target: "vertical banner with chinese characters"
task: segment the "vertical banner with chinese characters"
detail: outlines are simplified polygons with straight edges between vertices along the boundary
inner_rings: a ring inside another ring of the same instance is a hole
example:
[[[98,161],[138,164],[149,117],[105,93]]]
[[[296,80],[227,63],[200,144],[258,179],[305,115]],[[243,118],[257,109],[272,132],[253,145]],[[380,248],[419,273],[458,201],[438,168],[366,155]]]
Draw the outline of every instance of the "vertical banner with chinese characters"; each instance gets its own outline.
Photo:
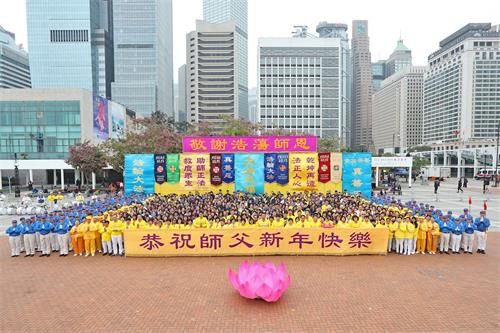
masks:
[[[360,193],[367,198],[371,198],[371,176],[372,172],[371,159],[371,153],[361,152],[363,153],[343,153],[342,178],[343,190],[349,193]]]
[[[296,228],[250,228],[248,229],[159,230],[125,230],[124,234],[125,252],[127,256],[218,256],[241,255],[347,255],[372,254],[387,254],[388,229],[358,229]]]
[[[272,183],[276,181],[276,153],[265,153],[264,158],[264,166],[265,182]]]
[[[276,157],[276,180],[278,184],[283,185],[288,184],[289,180],[289,154],[287,153],[278,153]]]
[[[342,153],[331,153],[331,181],[335,183],[340,183],[342,180]]]
[[[154,194],[154,154],[131,154],[129,155],[125,155],[124,178],[125,194],[128,195],[134,193]]]
[[[211,155],[210,153],[210,180],[211,184],[217,186],[222,184],[222,175],[221,154],[216,153],[212,153]]]
[[[165,154],[155,154],[154,157],[154,172],[155,182],[159,184],[163,184],[166,180],[166,161]]]
[[[260,194],[264,193],[264,173],[263,169],[264,161],[264,154],[235,154],[235,191],[239,191],[251,193],[256,193]]]
[[[330,181],[331,179],[331,172],[330,153],[318,153],[318,159],[319,163],[318,172],[318,181],[322,183],[326,183]]]
[[[167,182],[171,184],[175,184],[179,183],[180,179],[179,157],[179,154],[167,154],[166,160],[167,170]]]
[[[210,158],[209,154],[181,154],[180,157],[181,179],[180,178],[181,184],[186,190],[208,190],[210,187],[210,179],[209,181],[210,173]]]
[[[222,154],[222,179],[224,183],[233,183],[235,178],[234,163],[234,154]]]
[[[289,173],[290,181],[292,184],[292,189],[297,190],[314,190],[317,186],[317,179],[318,155],[315,153],[291,153],[290,156],[290,168]]]

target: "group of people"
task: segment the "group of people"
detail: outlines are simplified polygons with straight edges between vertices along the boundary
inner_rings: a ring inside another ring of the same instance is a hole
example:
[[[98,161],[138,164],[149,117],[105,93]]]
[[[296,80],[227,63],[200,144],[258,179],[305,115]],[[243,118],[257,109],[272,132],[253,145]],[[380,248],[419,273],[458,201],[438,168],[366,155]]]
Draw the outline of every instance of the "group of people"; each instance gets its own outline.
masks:
[[[51,251],[59,251],[61,256],[66,256],[70,250],[76,255],[93,256],[97,253],[116,255],[124,255],[123,230],[192,229],[206,228],[217,229],[240,228],[345,228],[357,229],[382,228],[388,231],[387,251],[407,255],[418,253],[459,253],[461,249],[466,253],[473,254],[473,244],[477,244],[476,253],[485,253],[486,243],[486,233],[491,224],[484,210],[474,219],[467,208],[457,217],[450,210],[445,214],[434,207],[413,201],[404,203],[380,192],[368,200],[345,193],[332,193],[302,192],[282,194],[278,193],[259,195],[244,193],[209,193],[202,194],[185,194],[154,195],[150,197],[112,195],[77,204],[70,208],[21,220],[19,224],[15,220],[7,231],[11,240],[12,256],[18,256],[24,247],[26,256],[34,256],[35,249],[42,252],[41,256],[50,256]]]

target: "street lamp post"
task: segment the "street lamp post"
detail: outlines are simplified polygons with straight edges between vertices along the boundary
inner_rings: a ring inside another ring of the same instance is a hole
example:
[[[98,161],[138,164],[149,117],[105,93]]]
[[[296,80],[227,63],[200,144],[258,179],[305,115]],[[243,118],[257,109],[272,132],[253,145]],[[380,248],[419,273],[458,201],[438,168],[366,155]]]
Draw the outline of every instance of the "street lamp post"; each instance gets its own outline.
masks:
[[[15,185],[15,197],[20,197],[19,177],[19,171],[18,166],[17,153],[14,153],[14,167]]]

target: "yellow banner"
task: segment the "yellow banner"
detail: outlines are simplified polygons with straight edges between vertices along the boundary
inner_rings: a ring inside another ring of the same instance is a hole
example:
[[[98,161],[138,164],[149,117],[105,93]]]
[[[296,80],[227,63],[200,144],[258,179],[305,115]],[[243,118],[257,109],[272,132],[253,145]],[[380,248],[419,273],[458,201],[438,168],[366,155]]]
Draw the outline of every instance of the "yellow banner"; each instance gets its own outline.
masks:
[[[309,228],[246,228],[241,229],[204,229],[182,230],[126,230],[124,234],[125,252],[127,256],[141,256],[145,257],[158,256],[224,256],[267,255],[347,255],[370,254],[386,254],[388,237],[388,231],[384,229],[355,229]]]
[[[291,184],[291,188],[295,190],[310,190],[312,191],[316,189],[318,181],[318,157],[317,153],[290,153],[289,156],[289,183]]]
[[[331,181],[336,183],[342,181],[342,153],[331,153]]]
[[[185,191],[205,191],[210,190],[210,159],[209,154],[197,154],[185,153],[180,155],[180,183]]]

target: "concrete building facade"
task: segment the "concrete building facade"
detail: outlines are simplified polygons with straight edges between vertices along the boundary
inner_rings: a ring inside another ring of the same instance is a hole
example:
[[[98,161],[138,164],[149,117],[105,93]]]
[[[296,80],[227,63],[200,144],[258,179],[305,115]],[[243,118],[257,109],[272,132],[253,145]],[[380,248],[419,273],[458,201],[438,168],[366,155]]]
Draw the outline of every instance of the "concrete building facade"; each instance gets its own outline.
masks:
[[[440,42],[440,49],[428,56],[429,70],[425,73],[424,81],[423,143],[428,145],[448,143],[474,144],[474,141],[481,141],[495,138],[500,117],[500,31],[499,26],[493,26],[489,23],[470,23]]]
[[[268,130],[273,129],[284,129],[293,132],[300,132],[327,138],[337,138],[342,140],[346,125],[345,121],[347,111],[344,102],[347,92],[343,90],[346,78],[343,74],[342,61],[343,55],[340,37],[329,38],[303,37],[291,38],[260,38],[258,50],[258,88],[257,113],[259,122]]]
[[[214,24],[203,21],[197,19],[196,30],[186,35],[186,74],[187,116],[188,122],[193,124],[206,123],[215,131],[221,130],[225,117],[240,118],[238,98],[238,64],[235,57],[235,25],[233,21],[228,21],[224,23]]]
[[[68,156],[70,146],[86,141],[93,143],[99,142],[94,129],[94,95],[90,91],[82,89],[0,89],[0,179],[3,170],[5,175],[12,176],[16,155],[20,173],[21,184],[26,184],[30,179],[37,184],[45,184],[50,183],[56,185],[74,184],[79,175],[64,161]],[[123,122],[119,133],[124,133],[128,119],[136,117],[133,112],[127,110],[123,106],[108,100],[107,104],[108,132],[110,136],[116,131],[111,118],[120,111]]]
[[[233,21],[235,25],[235,35],[234,39],[235,47],[235,59],[237,75],[238,109],[238,117],[249,119],[248,100],[248,0],[203,0],[203,20],[209,23],[221,23]]]
[[[387,153],[406,153],[410,147],[421,145],[422,141],[423,88],[423,78],[426,68],[421,66],[411,66],[399,71],[383,81],[380,88],[373,96],[373,119],[372,117],[373,139],[376,152],[380,154]]]

